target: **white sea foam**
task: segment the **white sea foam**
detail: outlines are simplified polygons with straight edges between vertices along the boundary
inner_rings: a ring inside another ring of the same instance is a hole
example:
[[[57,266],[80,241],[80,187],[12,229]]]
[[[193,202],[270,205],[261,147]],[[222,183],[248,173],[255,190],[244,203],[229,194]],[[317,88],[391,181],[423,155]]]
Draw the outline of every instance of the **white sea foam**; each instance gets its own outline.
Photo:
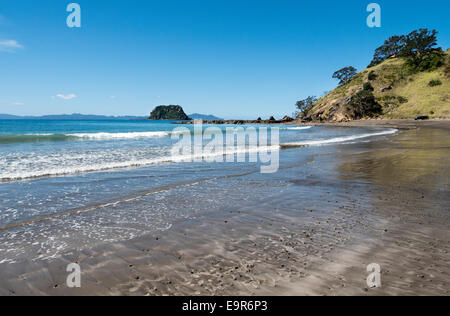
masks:
[[[234,147],[224,147],[223,152],[207,153],[195,155],[182,155],[174,156],[167,154],[164,156],[147,159],[131,159],[118,161],[95,163],[87,163],[80,165],[73,165],[63,166],[71,157],[73,161],[89,161],[92,157],[91,153],[85,156],[81,155],[77,157],[72,157],[66,156],[59,159],[55,159],[53,164],[37,170],[24,170],[18,171],[17,169],[12,172],[7,172],[0,174],[0,180],[5,181],[21,180],[44,177],[50,177],[84,173],[105,171],[119,169],[135,168],[161,164],[189,162],[200,159],[206,160],[217,157],[229,155],[244,154],[249,154],[261,152],[268,152],[280,150],[280,146],[275,145],[273,146],[262,146],[249,148],[247,147],[238,148]],[[40,166],[39,161],[46,161],[45,157],[41,157],[33,163]],[[96,161],[102,161],[102,157],[98,156]]]
[[[0,135],[0,143],[11,143],[46,141],[53,141],[72,140],[76,139],[83,140],[96,140],[100,141],[115,140],[128,140],[135,139],[158,138],[171,137],[169,136],[183,134],[187,131],[149,131],[147,132],[126,132],[110,133],[106,132],[92,133],[81,133],[59,134],[52,134],[48,133],[36,134],[12,135]],[[306,130],[311,128],[311,126],[303,126],[301,127],[295,127],[279,128],[282,130]],[[212,132],[208,130],[201,132],[205,134],[209,134]],[[241,130],[237,130],[237,132],[241,132]],[[218,132],[214,131],[215,135]],[[190,132],[194,134],[194,131]]]
[[[284,128],[287,130],[307,130],[312,128],[312,126],[302,126],[300,127],[292,127]]]
[[[86,173],[91,172],[98,172],[119,169],[135,168],[161,164],[189,162],[194,160],[203,159],[207,161],[212,158],[220,156],[225,156],[223,152],[195,155],[187,155],[171,156],[169,148],[152,149],[140,148],[136,148],[132,150],[125,148],[117,148],[113,150],[101,151],[54,153],[50,153],[38,156],[30,155],[25,156],[21,155],[20,159],[15,155],[14,159],[9,155],[0,158],[0,181],[9,181],[29,179],[43,177],[51,177]],[[359,140],[377,136],[390,135],[397,133],[397,129],[392,129],[370,133],[345,136],[327,139],[308,140],[299,142],[285,143],[280,146],[321,146],[331,144],[354,142]],[[248,154],[262,152],[270,152],[281,149],[279,145],[272,146],[263,146],[250,148],[246,147],[238,148],[231,147],[226,149],[225,153],[231,155],[244,153]],[[143,133],[123,133],[127,138],[138,137]],[[166,132],[149,132],[152,134],[144,133],[144,135],[159,135],[157,133],[168,133]],[[120,135],[106,134],[106,137],[120,137]],[[104,137],[99,134],[90,134],[96,137]],[[133,136],[126,134],[135,134]]]
[[[357,135],[353,135],[333,138],[329,139],[311,140],[299,142],[295,142],[284,144],[290,146],[318,146],[337,143],[343,143],[352,141],[371,137],[387,135],[391,135],[396,133],[399,131],[396,129],[392,129],[390,130],[382,131],[374,133],[369,133]]]
[[[67,136],[78,137],[78,138],[98,140],[119,139],[130,139],[151,138],[155,138],[166,137],[170,135],[170,132],[162,131],[154,131],[152,132],[139,132],[117,133],[85,133],[67,134]]]
[[[114,133],[81,133],[67,134],[64,136],[70,137],[74,137],[87,140],[108,140],[131,139],[159,138],[168,137],[174,135],[178,135],[185,134],[187,130],[176,130],[172,131],[162,131],[140,132]],[[220,133],[216,130],[212,131],[207,129],[208,130],[196,131],[192,130],[189,132],[199,134],[201,133],[206,134],[215,134]],[[244,131],[238,130],[238,132],[246,132]]]

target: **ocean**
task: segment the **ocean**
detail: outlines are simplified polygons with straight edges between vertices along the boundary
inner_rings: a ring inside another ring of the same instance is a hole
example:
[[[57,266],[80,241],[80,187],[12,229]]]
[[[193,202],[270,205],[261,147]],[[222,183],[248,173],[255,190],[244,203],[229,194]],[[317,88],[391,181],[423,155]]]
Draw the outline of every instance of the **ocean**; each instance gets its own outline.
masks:
[[[185,154],[174,155],[173,150],[181,135],[188,131],[194,145],[196,135],[206,135],[201,144],[205,146],[213,139],[221,139],[224,131],[232,126],[203,126],[200,132],[192,125],[179,126],[168,122],[138,121],[86,121],[0,120],[0,264],[17,262],[23,260],[51,260],[71,251],[80,251],[102,244],[130,240],[151,233],[168,230],[177,223],[188,220],[196,220],[215,212],[222,212],[237,204],[254,203],[276,191],[283,190],[302,177],[302,168],[307,168],[314,156],[349,143],[368,142],[397,133],[395,129],[317,127],[313,126],[279,126],[277,142],[270,138],[268,144],[256,144],[245,138],[245,142],[233,144],[233,151],[227,153],[237,159],[223,159],[223,152],[214,152],[214,159],[203,159],[198,154],[192,162]],[[261,167],[264,162],[247,159],[237,163],[238,156],[268,150],[276,151],[279,160],[276,171],[262,174]],[[271,126],[250,127],[243,125],[236,135],[252,128],[261,133]]]

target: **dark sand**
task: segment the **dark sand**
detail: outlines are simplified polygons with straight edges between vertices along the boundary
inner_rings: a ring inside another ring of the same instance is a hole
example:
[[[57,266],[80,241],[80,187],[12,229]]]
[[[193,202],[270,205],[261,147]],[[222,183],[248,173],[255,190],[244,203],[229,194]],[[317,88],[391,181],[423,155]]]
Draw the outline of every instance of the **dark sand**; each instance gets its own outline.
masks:
[[[307,125],[329,126],[350,127],[360,126],[363,127],[385,127],[401,129],[432,128],[435,129],[439,129],[450,130],[450,119],[437,119],[418,121],[410,119],[370,119],[368,120],[361,120],[339,123],[307,123]],[[294,121],[292,124],[297,124],[299,123]]]
[[[200,221],[184,222],[159,235],[153,235],[128,242],[112,244],[70,255],[50,263],[36,262],[2,266],[0,273],[0,295],[289,295],[448,295],[450,290],[450,157],[450,121],[415,122],[411,121],[365,121],[351,124],[394,126],[407,129],[397,135],[375,142],[338,146],[335,153],[316,157],[309,165],[307,179],[295,182],[289,189],[254,206],[237,206],[234,211],[206,216]],[[82,289],[68,289],[65,285],[67,263],[79,262],[82,269]],[[382,289],[366,289],[366,266],[377,262],[382,268]]]

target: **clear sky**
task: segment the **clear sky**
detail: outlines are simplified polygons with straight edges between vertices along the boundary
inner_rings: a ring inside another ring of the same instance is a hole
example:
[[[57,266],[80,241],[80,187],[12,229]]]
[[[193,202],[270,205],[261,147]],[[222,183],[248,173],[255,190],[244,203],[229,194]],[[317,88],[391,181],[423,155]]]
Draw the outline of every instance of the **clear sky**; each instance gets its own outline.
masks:
[[[0,0],[0,113],[31,115],[72,113],[119,115],[148,115],[157,104],[181,104],[188,113],[214,114],[226,118],[249,118],[279,116],[293,113],[296,100],[311,95],[319,95],[334,88],[338,82],[330,78],[334,71],[351,64],[361,70],[368,66],[375,48],[391,35],[407,33],[418,28],[424,27],[439,30],[439,45],[446,49],[450,47],[450,0],[394,0],[378,1],[351,0],[341,1],[319,0],[313,1],[255,0],[53,0]],[[81,4],[82,27],[71,29],[66,26],[66,6],[72,1]],[[382,6],[382,28],[368,28],[366,6],[373,1]]]

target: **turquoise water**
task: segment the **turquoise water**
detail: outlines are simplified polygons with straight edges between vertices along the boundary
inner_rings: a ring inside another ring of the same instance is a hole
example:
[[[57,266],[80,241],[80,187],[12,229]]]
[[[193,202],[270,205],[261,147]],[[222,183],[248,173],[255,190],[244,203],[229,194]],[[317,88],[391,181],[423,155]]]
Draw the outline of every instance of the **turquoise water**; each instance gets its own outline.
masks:
[[[171,131],[174,126],[172,122],[136,121],[119,121],[115,120],[107,121],[84,121],[62,120],[0,120],[0,144],[20,143],[31,142],[58,141],[78,140],[77,135],[90,134],[94,135],[102,133],[118,133]]]
[[[0,264],[32,259],[50,260],[72,249],[80,250],[102,243],[132,239],[156,231],[169,229],[178,221],[199,218],[205,214],[220,211],[241,201],[251,202],[289,185],[290,181],[297,180],[302,175],[289,171],[296,166],[302,166],[310,161],[312,156],[324,150],[332,150],[337,145],[355,142],[369,142],[397,131],[380,129],[285,126],[279,128],[279,144],[284,145],[295,145],[293,149],[280,151],[279,146],[269,143],[267,147],[274,145],[279,156],[279,171],[271,174],[261,174],[261,161],[226,162],[219,159],[212,161],[197,160],[192,162],[174,157],[171,150],[178,140],[180,128],[188,129],[192,138],[200,132],[193,133],[193,125],[180,126],[165,122],[139,121],[64,121],[0,120],[0,235]],[[204,126],[200,133],[205,133],[209,138],[223,136],[220,132],[231,126],[215,126],[215,130],[210,130],[211,126]],[[245,153],[251,151],[251,144],[235,144],[236,153]]]

